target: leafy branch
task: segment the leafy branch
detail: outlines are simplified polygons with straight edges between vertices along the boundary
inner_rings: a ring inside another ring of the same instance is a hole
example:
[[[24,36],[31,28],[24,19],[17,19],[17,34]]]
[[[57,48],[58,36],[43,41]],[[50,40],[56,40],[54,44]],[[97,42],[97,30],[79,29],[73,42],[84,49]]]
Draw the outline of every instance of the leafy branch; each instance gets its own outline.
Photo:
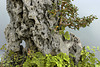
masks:
[[[54,6],[52,10],[50,11],[49,9],[48,11],[51,15],[55,17],[56,16],[58,16],[58,17],[60,21],[58,22],[58,26],[56,26],[55,30],[58,31],[63,29],[61,27],[65,27],[63,28],[68,27],[75,30],[77,29],[78,31],[81,27],[85,28],[85,27],[90,25],[90,22],[91,24],[94,19],[99,19],[97,17],[92,15],[85,17],[85,16],[81,18],[77,16],[80,14],[77,13],[78,9],[76,6],[71,3],[71,0],[61,0],[63,1],[57,0],[59,1],[58,6],[59,4],[59,9],[55,8],[57,7],[54,2],[53,5]],[[65,38],[69,40],[69,38],[66,38],[65,36]],[[57,28],[59,28],[60,26],[60,29]],[[58,15],[59,13],[59,16]]]

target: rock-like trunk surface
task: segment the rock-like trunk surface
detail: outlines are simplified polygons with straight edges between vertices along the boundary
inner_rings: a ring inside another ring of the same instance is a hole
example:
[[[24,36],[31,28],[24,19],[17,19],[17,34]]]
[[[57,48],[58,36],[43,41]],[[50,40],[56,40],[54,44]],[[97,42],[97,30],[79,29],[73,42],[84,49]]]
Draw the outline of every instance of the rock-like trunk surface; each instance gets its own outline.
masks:
[[[45,55],[45,54],[49,54],[49,53],[53,55],[55,55],[61,52],[68,54],[71,53],[75,55],[76,57],[75,62],[77,62],[79,60],[81,48],[82,48],[80,40],[73,34],[71,34],[71,38],[68,42],[68,40],[63,40],[63,37],[57,33],[51,33],[51,30],[54,25],[58,25],[57,24],[59,18],[55,17],[57,18],[52,17],[48,12],[48,10],[51,10],[53,6],[52,5],[53,2],[57,3],[56,0],[55,1],[51,0],[7,0],[7,10],[9,14],[10,18],[10,22],[6,28],[5,31],[5,36],[8,43],[8,46],[7,51],[9,52],[11,50],[15,52],[17,52],[21,50],[20,43],[22,43],[22,40],[24,40],[26,44],[26,52],[29,48],[33,47],[33,50],[40,51]],[[37,48],[34,48],[35,47]]]

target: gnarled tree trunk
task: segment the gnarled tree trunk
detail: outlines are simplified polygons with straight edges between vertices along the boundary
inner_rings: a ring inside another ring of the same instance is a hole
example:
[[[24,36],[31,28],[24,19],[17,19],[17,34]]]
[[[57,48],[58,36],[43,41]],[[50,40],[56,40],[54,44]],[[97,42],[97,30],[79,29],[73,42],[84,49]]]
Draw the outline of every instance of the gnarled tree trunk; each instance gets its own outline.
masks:
[[[5,36],[8,43],[8,45],[7,50],[9,54],[10,49],[11,50],[15,52],[23,51],[22,50],[20,46],[20,42],[21,44],[22,40],[24,40],[26,44],[26,52],[29,48],[33,47],[33,50],[42,52],[45,56],[45,54],[49,54],[49,53],[53,55],[55,55],[61,52],[68,54],[71,53],[75,55],[76,57],[75,62],[78,62],[80,55],[81,48],[82,48],[80,40],[73,34],[71,34],[71,38],[68,42],[68,40],[63,40],[63,37],[57,33],[51,33],[51,29],[53,29],[53,26],[57,25],[58,23],[59,18],[55,17],[52,17],[48,12],[48,10],[51,10],[53,6],[53,5],[51,4],[55,2],[57,6],[57,0],[7,0],[7,10],[9,14],[10,18],[10,22],[7,26],[5,30]],[[35,47],[37,48],[34,48]]]

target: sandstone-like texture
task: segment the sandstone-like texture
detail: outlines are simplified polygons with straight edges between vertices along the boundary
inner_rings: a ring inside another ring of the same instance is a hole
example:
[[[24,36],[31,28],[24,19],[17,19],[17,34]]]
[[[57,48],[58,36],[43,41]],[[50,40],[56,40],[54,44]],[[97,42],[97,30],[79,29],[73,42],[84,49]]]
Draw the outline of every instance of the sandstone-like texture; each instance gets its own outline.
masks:
[[[22,40],[24,40],[26,44],[25,50],[27,51],[29,48],[33,47],[33,51],[34,50],[39,51],[41,51],[44,55],[47,54],[51,53],[52,55],[55,54],[55,55],[61,52],[68,54],[71,53],[75,55],[76,56],[75,61],[76,62],[78,61],[80,56],[80,52],[82,48],[80,40],[73,34],[69,34],[71,35],[71,40],[67,41],[69,40],[63,40],[63,37],[57,33],[51,33],[51,29],[53,29],[53,26],[56,25],[57,25],[57,23],[59,19],[60,18],[55,17],[55,18],[51,16],[48,12],[48,10],[51,10],[53,6],[52,5],[53,2],[56,2],[57,4],[56,0],[55,1],[49,0],[7,0],[7,10],[9,14],[10,18],[10,22],[7,26],[5,30],[5,37],[8,43],[7,51],[9,54],[9,50],[11,50],[15,52],[21,51],[20,46],[20,45],[22,42]],[[34,47],[35,47],[37,48],[34,49]]]

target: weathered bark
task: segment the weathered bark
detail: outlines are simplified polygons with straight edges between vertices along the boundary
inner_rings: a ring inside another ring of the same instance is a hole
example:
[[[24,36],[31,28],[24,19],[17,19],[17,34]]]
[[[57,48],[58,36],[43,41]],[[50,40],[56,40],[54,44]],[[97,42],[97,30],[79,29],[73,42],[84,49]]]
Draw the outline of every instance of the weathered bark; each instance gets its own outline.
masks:
[[[33,48],[33,50],[39,51],[43,53],[45,56],[45,54],[49,54],[49,53],[53,55],[55,55],[61,52],[68,54],[71,53],[75,55],[76,57],[75,62],[78,62],[80,55],[81,48],[82,48],[80,40],[75,35],[71,34],[71,40],[67,41],[69,40],[63,40],[63,37],[57,33],[51,33],[51,29],[53,29],[53,26],[56,25],[57,25],[58,21],[59,18],[55,17],[57,18],[51,16],[48,12],[48,10],[51,10],[53,6],[52,5],[53,2],[57,3],[56,0],[55,1],[49,0],[7,0],[7,10],[9,14],[10,18],[10,22],[6,28],[5,31],[5,36],[8,43],[8,49],[7,47],[8,54],[10,50],[14,51],[15,52],[21,51],[20,48],[20,42],[21,44],[22,40],[24,40],[26,44],[26,52],[29,48],[34,47],[36,47],[36,49]]]

